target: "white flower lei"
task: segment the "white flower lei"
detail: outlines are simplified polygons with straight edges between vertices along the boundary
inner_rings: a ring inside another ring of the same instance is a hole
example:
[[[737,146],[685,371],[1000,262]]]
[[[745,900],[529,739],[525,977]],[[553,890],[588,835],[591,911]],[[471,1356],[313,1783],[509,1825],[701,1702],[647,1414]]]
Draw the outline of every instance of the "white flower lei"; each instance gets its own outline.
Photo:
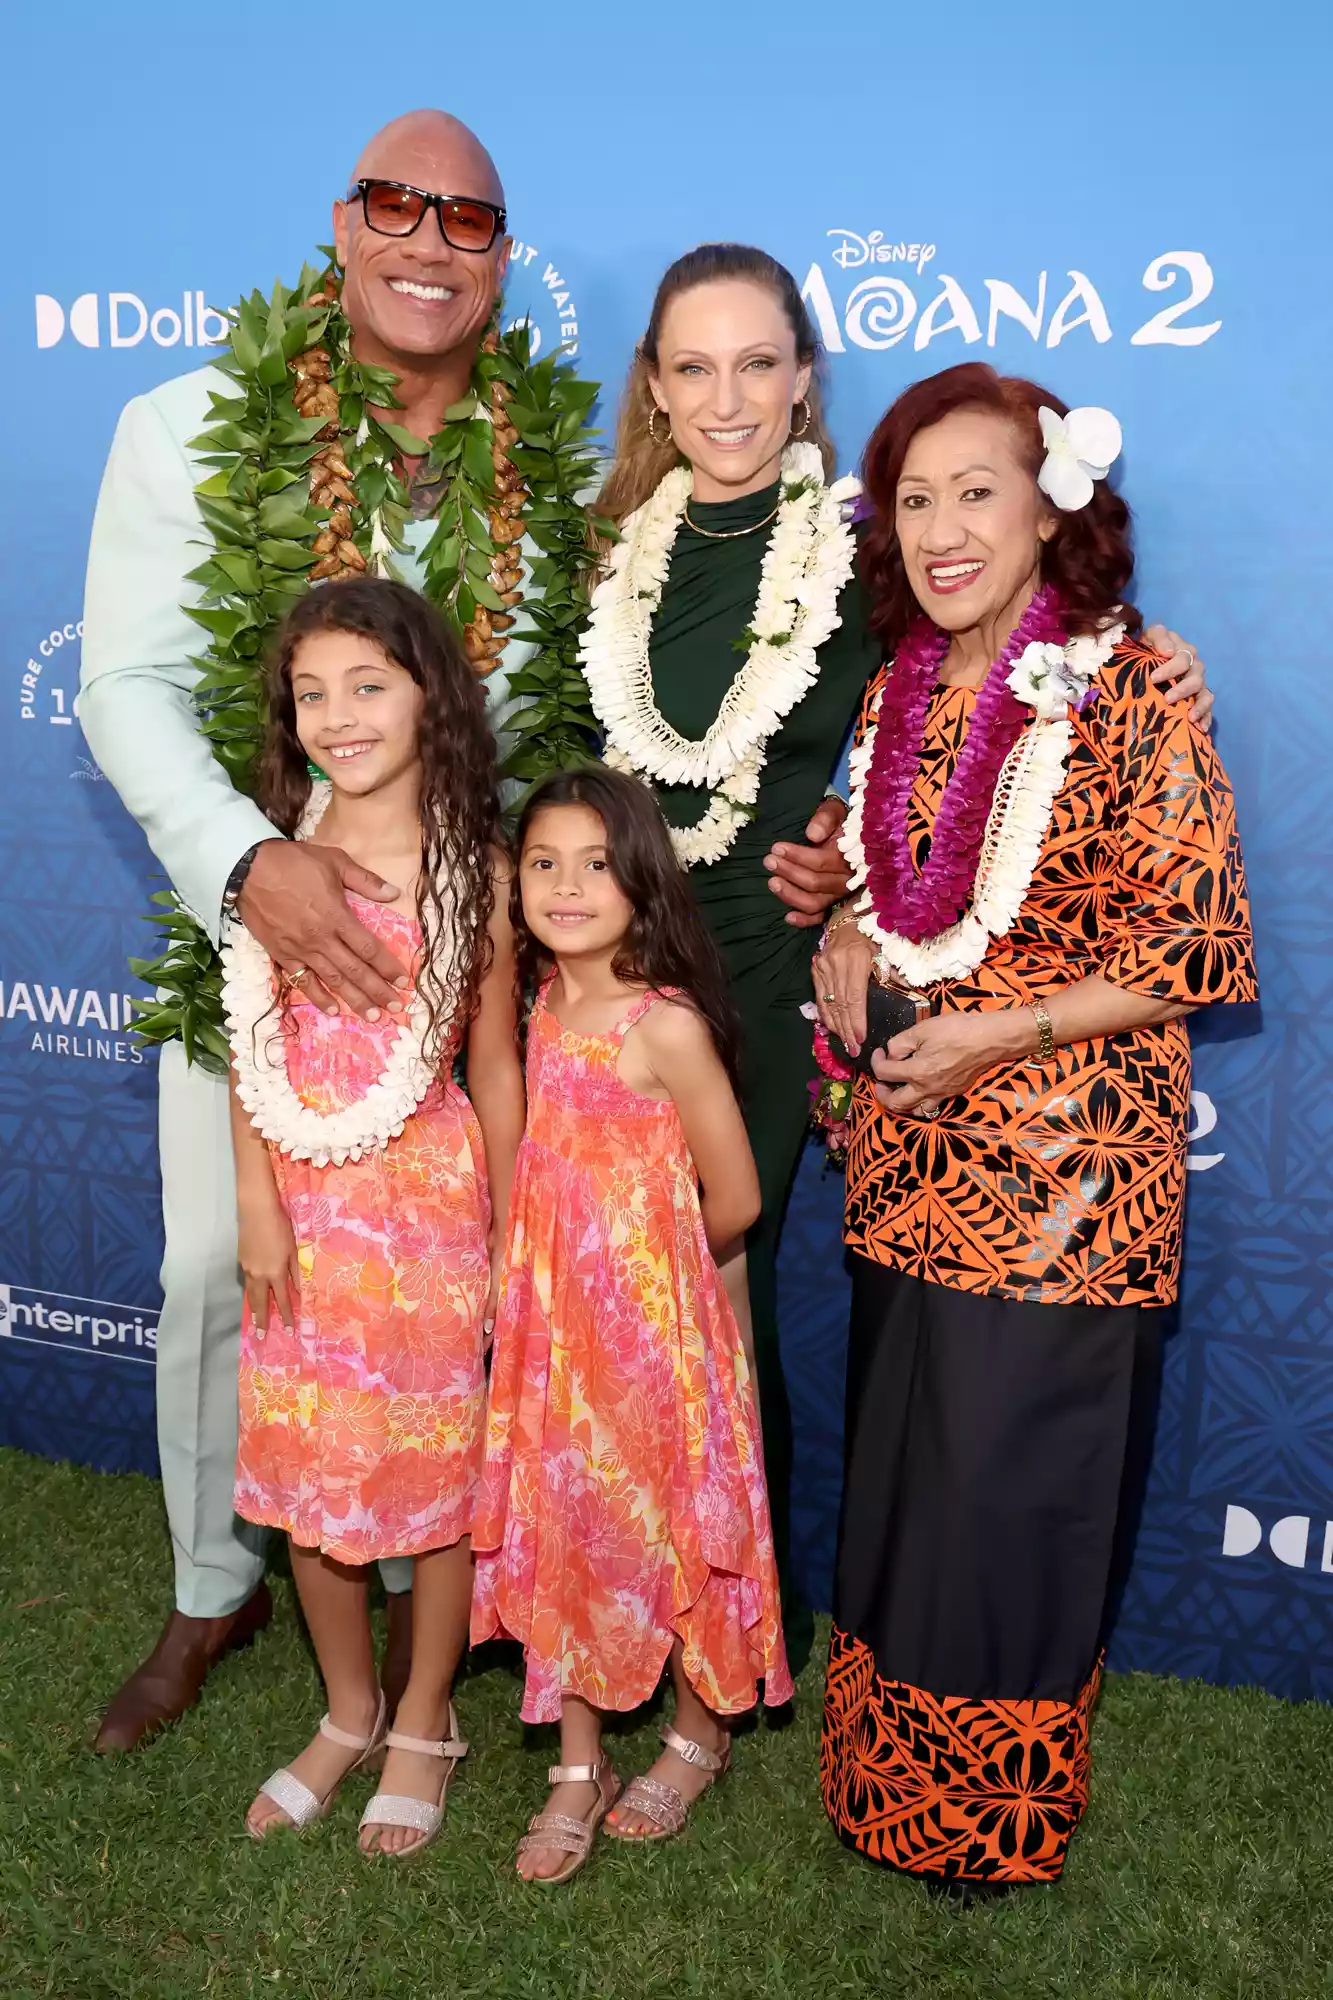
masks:
[[[932,938],[917,942],[882,927],[871,902],[863,834],[865,793],[878,725],[878,699],[863,739],[850,755],[850,806],[840,840],[849,867],[859,929],[875,943],[888,968],[915,988],[970,975],[981,963],[993,937],[1007,932],[1016,920],[1029,889],[1064,778],[1071,739],[1068,700],[1080,701],[1122,637],[1123,625],[1072,640],[1063,648],[1037,642],[1025,649],[1007,679],[1016,696],[1034,707],[1034,721],[1012,747],[997,779],[969,907],[959,921]]]
[[[697,825],[671,833],[678,857],[686,868],[715,861],[729,850],[741,825],[753,816],[768,739],[819,677],[818,649],[838,625],[837,599],[854,566],[855,544],[848,516],[860,483],[848,477],[827,488],[817,447],[797,443],[783,451],[783,495],[764,558],[749,650],[703,739],[685,739],[667,723],[653,701],[649,646],[676,536],[691,494],[694,475],[688,466],[675,467],[625,523],[607,575],[596,588],[580,656],[594,709],[606,734],[605,762],[661,784],[680,784],[711,788],[709,807]]]
[[[342,1165],[386,1146],[421,1104],[438,1074],[423,1052],[429,1024],[428,1008],[419,994],[414,994],[380,1076],[357,1101],[331,1113],[320,1113],[304,1103],[290,1083],[278,1024],[260,1028],[274,1004],[274,966],[267,952],[238,921],[229,923],[221,947],[223,975],[222,998],[231,1043],[238,1099],[263,1138],[294,1159],[307,1159],[315,1166]],[[316,781],[295,838],[308,839],[325,812],[333,789],[327,780]],[[448,984],[449,967],[440,970],[441,983]]]

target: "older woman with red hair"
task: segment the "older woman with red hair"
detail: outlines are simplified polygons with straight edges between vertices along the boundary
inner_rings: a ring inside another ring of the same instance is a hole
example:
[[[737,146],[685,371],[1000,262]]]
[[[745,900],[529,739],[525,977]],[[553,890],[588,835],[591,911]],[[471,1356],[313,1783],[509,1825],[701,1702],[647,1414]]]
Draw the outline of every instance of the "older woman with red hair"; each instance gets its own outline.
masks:
[[[972,363],[914,385],[889,409],[866,449],[866,488],[874,510],[862,563],[888,664],[869,688],[853,757],[853,796],[844,836],[854,892],[832,921],[813,971],[822,1029],[860,1071],[853,1101],[845,1222],[855,1279],[848,1369],[847,1468],[822,1754],[824,1802],[842,1836],[870,1855],[964,1897],[1057,1877],[1088,1796],[1089,1722],[1109,1613],[1127,1564],[1152,1423],[1162,1322],[1178,1288],[1190,1068],[1185,1016],[1203,1004],[1255,997],[1251,936],[1231,793],[1208,739],[1163,698],[1127,592],[1132,572],[1128,508],[1104,477],[1121,444],[1115,419]]]

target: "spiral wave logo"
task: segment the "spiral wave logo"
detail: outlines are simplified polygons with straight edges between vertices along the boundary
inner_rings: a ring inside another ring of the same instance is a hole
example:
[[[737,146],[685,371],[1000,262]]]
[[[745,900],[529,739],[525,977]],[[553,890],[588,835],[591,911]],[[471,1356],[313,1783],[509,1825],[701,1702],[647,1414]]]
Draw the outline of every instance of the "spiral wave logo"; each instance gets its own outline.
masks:
[[[903,280],[887,275],[876,275],[857,284],[849,295],[844,311],[846,334],[855,344],[868,349],[888,349],[906,337],[917,312],[917,300],[910,286]]]

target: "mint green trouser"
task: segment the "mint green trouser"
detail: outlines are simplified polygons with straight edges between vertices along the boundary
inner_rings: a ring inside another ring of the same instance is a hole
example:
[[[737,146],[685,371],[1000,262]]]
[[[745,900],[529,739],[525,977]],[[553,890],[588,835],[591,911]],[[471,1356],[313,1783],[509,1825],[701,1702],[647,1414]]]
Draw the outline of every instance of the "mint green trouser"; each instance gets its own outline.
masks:
[[[234,1611],[251,1595],[263,1573],[268,1531],[240,1519],[232,1508],[238,1436],[238,1371],[242,1293],[237,1262],[235,1184],[226,1081],[187,1065],[179,1043],[162,1050],[160,1065],[159,1128],[165,1244],[162,1278],[164,1296],[156,1352],[157,1427],[163,1489],[174,1554],[177,1609],[194,1617],[216,1617]],[[411,1585],[411,1558],[395,1558],[380,1565],[387,1589],[402,1590]]]

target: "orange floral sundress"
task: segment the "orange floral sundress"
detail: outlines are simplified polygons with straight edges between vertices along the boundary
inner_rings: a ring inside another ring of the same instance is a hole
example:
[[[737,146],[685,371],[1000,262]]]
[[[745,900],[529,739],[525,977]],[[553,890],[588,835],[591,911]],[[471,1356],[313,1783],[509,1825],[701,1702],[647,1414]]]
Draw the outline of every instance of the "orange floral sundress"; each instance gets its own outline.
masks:
[[[277,1313],[260,1329],[246,1305],[241,1334],[239,1445],[234,1506],[245,1519],[287,1530],[296,1542],[351,1564],[449,1546],[469,1532],[484,1439],[483,1319],[489,1288],[489,1202],[481,1131],[469,1101],[444,1071],[397,1138],[359,1160],[319,1168],[269,1147],[281,1201],[294,1227],[301,1274],[300,1314],[290,1335]],[[382,1071],[398,1023],[387,1017],[373,1024],[347,1011],[328,1017],[294,991],[283,1016],[288,1078],[304,1103],[326,1114],[359,1098]],[[408,964],[420,954],[420,932],[413,918],[356,898],[358,916]]]
[[[790,1698],[756,1405],[736,1322],[706,1241],[693,1168],[675,1105],[641,1096],[619,1077],[617,1063],[624,1036],[664,994],[647,993],[608,1037],[589,1037],[561,1027],[542,992],[531,1020],[528,1054],[528,1124],[518,1157],[493,1361],[485,1465],[474,1527],[473,1643],[506,1634],[526,1647],[525,1722],[556,1721],[566,1694],[605,1710],[627,1710],[651,1697],[677,1635],[691,1686],[719,1714],[753,1706],[761,1678],[767,1703]]]

